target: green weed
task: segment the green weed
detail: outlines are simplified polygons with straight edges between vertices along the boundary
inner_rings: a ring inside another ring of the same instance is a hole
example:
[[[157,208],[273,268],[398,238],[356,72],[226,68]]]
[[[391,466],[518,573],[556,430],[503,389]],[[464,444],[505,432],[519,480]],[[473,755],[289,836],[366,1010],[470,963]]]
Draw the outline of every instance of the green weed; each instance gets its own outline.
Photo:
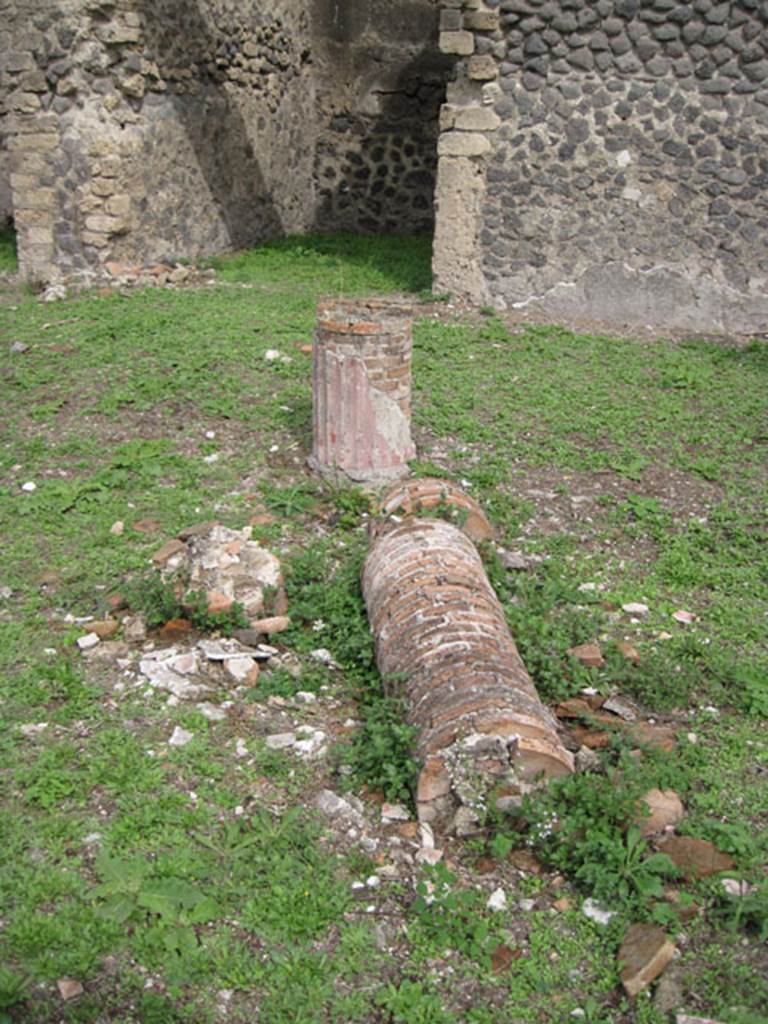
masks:
[[[553,783],[542,799],[526,801],[523,814],[529,828],[530,841],[548,863],[566,873],[588,893],[614,907],[623,907],[627,913],[648,913],[651,902],[662,897],[664,878],[674,874],[673,864],[667,856],[652,852],[637,826],[628,824],[636,814],[643,787],[638,776],[632,778],[628,761],[622,775],[578,775]]]
[[[351,772],[351,778],[358,784],[364,783],[373,788],[382,792],[388,800],[413,804],[419,764],[414,755],[414,747],[417,730],[406,723],[404,701],[394,698],[368,700],[362,707],[362,726],[354,735],[350,745],[342,754],[342,761]]]

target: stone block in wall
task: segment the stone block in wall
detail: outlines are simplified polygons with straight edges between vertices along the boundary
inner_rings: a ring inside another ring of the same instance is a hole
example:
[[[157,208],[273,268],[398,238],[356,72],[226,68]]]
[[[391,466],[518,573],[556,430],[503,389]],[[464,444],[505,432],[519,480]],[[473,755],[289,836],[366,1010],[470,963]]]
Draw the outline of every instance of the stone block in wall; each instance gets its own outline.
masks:
[[[28,152],[50,152],[56,149],[59,143],[59,138],[58,134],[50,133],[39,133],[33,132],[22,137],[17,137],[14,149],[23,149]]]
[[[473,34],[467,31],[449,31],[440,33],[439,41],[439,45],[441,52],[448,54],[460,56],[469,56],[474,53],[475,47],[475,42]]]
[[[107,214],[117,218],[124,219],[129,216],[131,209],[131,198],[127,195],[117,195],[107,199],[104,207]]]
[[[106,26],[99,32],[99,36],[102,41],[110,45],[121,45],[141,42],[141,30],[136,26],[112,22]]]
[[[49,209],[53,208],[55,201],[55,195],[54,190],[46,188],[33,188],[25,191],[23,194],[19,194],[14,197],[14,207],[19,210],[28,209]]]
[[[33,226],[27,228],[25,232],[26,241],[31,245],[37,245],[49,247],[53,245],[53,231],[51,226]]]
[[[90,190],[94,195],[104,197],[112,195],[114,193],[116,186],[114,178],[106,179],[96,177],[90,183]]]
[[[438,155],[456,157],[474,157],[486,155],[491,150],[491,144],[484,135],[471,132],[451,131],[442,134],[438,141]]]
[[[473,56],[468,62],[467,69],[467,74],[470,79],[477,81],[488,81],[496,79],[498,75],[498,65],[494,58],[489,55]]]
[[[440,111],[439,127],[441,132],[445,132],[454,127],[457,113],[458,107],[451,104],[443,104]]]
[[[454,125],[456,129],[466,131],[493,131],[499,128],[501,124],[501,118],[489,107],[472,106],[458,108],[455,113]]]
[[[37,69],[23,73],[18,80],[18,85],[20,89],[27,92],[42,93],[48,92],[49,85],[43,72]]]
[[[440,28],[441,32],[460,31],[462,27],[462,15],[460,10],[455,9],[445,9],[440,12]]]
[[[16,91],[8,97],[7,102],[8,109],[18,114],[33,114],[39,110],[41,106],[40,100],[37,94],[33,93],[25,93]]]
[[[34,70],[36,66],[33,56],[30,52],[22,51],[10,51],[4,55],[2,62],[2,67],[5,72],[10,73],[17,73],[29,70]]]
[[[88,246],[92,246],[96,248],[106,248],[109,244],[109,236],[101,233],[88,230],[84,230],[81,235],[81,239],[84,245]]]
[[[486,32],[495,31],[499,26],[499,14],[495,11],[479,11],[467,11],[464,16],[463,20],[465,28],[474,31],[479,31]]]
[[[119,233],[125,229],[125,224],[124,219],[104,214],[92,214],[85,217],[85,223],[88,231],[102,233],[107,235]]]
[[[50,207],[42,208],[26,208],[17,204],[14,211],[14,218],[16,230],[20,233],[24,229],[35,227],[44,227],[50,225],[52,217],[52,211]]]

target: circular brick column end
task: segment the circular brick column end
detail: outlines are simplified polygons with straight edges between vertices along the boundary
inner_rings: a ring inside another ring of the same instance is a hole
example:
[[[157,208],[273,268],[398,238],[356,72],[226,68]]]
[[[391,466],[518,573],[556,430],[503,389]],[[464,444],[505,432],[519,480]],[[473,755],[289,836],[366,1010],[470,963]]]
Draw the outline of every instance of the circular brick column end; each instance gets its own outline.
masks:
[[[471,831],[492,801],[499,808],[514,806],[543,779],[572,773],[573,758],[560,741],[555,718],[540,700],[515,645],[502,608],[489,581],[478,553],[470,538],[456,526],[443,520],[408,517],[403,522],[380,525],[363,568],[363,593],[376,645],[377,663],[382,676],[401,682],[411,722],[418,730],[417,752],[423,764],[417,795],[419,817],[442,828]]]
[[[452,481],[440,478],[424,477],[405,481],[390,489],[382,499],[379,507],[382,515],[406,517],[443,510],[453,517],[456,525],[475,543],[493,540],[494,532],[492,525],[478,503]]]
[[[412,332],[409,311],[405,306],[383,300],[322,300],[318,306],[318,321],[313,344],[313,448],[308,464],[320,474],[335,481],[376,485],[401,478],[408,473],[408,461],[416,455],[410,432]]]

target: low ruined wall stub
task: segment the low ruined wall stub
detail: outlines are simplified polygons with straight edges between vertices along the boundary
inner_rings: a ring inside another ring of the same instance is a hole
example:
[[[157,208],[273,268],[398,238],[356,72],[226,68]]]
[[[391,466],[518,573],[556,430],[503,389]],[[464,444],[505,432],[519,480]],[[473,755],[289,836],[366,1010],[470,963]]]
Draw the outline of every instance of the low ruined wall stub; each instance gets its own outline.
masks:
[[[462,29],[472,35],[472,53],[463,56],[452,102],[457,109],[479,108],[489,99],[488,82],[497,90],[492,106],[501,123],[482,132],[490,145],[486,154],[473,158],[483,168],[473,248],[458,255],[475,272],[465,287],[442,240],[452,241],[438,214],[435,266],[438,288],[523,312],[701,331],[762,332],[768,323],[768,8],[751,0],[717,4],[706,0],[672,9],[669,4],[620,0],[598,4],[574,4],[567,0],[541,5],[524,0],[498,0],[463,9]],[[455,111],[443,126],[443,139],[456,134]],[[438,186],[438,203],[450,210],[451,182],[444,195]],[[457,158],[448,152],[440,158],[439,183],[444,166]],[[478,28],[478,14],[492,15]],[[482,80],[496,68],[496,80]]]
[[[573,770],[573,757],[560,742],[554,717],[541,703],[510,634],[503,611],[490,584],[474,544],[457,526],[443,520],[408,517],[378,524],[362,575],[363,592],[376,645],[377,664],[383,677],[399,679],[407,702],[409,720],[417,729],[417,752],[422,765],[417,796],[419,818],[445,828],[462,829],[481,819],[491,800],[501,800],[500,806],[516,803],[543,778],[567,774]]]

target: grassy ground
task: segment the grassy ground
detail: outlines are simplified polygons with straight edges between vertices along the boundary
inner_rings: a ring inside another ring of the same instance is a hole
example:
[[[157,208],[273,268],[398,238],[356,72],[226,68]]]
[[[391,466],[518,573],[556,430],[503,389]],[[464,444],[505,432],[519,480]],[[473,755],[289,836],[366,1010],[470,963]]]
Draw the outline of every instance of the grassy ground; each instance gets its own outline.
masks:
[[[572,1019],[621,1024],[660,1024],[668,1018],[659,993],[628,1001],[618,986],[616,947],[630,920],[658,920],[674,938],[681,955],[666,975],[676,1006],[732,1024],[767,1020],[768,698],[766,487],[768,348],[699,342],[633,341],[520,325],[427,299],[429,251],[421,239],[295,239],[217,263],[218,284],[206,288],[81,295],[49,305],[7,287],[0,299],[3,393],[0,458],[0,534],[4,537],[0,604],[1,914],[0,1020],[39,1022],[404,1022],[408,1024],[555,1022]],[[413,292],[416,305],[414,399],[419,471],[462,479],[486,507],[506,548],[522,550],[530,569],[506,573],[492,550],[487,564],[539,693],[553,705],[587,685],[635,699],[643,712],[677,731],[676,748],[637,757],[619,737],[601,755],[601,770],[553,787],[514,820],[494,820],[471,840],[446,842],[446,865],[430,875],[412,864],[412,834],[380,826],[377,799],[407,795],[413,776],[406,729],[381,697],[357,583],[368,503],[359,493],[325,489],[308,474],[310,338],[318,295]],[[260,539],[284,558],[293,624],[282,645],[294,669],[267,672],[219,724],[137,687],[131,665],[82,658],[74,645],[88,616],[104,617],[109,596],[149,578],[151,551],[186,525],[214,518],[240,528],[257,512]],[[659,877],[650,846],[634,845],[627,825],[638,797],[650,787],[676,788],[688,812],[678,831],[713,841],[736,859],[731,875],[752,887],[743,897],[727,897],[719,879],[691,883]],[[266,748],[262,737],[287,721],[321,722],[337,742],[329,759],[313,766]],[[312,812],[313,795],[323,786],[363,798],[356,833]],[[607,658],[603,670],[584,670],[564,653],[574,644],[599,639]],[[700,910],[682,924],[661,895],[661,881],[687,893]],[[607,928],[588,921],[579,908],[589,894],[617,913]],[[64,1003],[55,983],[65,977],[81,982],[84,993]],[[493,914],[484,904],[497,885],[506,890],[509,910]],[[175,724],[196,733],[189,747],[166,746]],[[341,669],[320,669],[308,652],[328,647]],[[637,648],[639,665],[624,660],[616,646],[623,640]],[[646,603],[649,614],[632,620],[621,605]],[[535,870],[518,867],[520,849],[537,854]],[[295,702],[297,689],[319,694],[313,706]],[[696,617],[687,625],[672,618],[681,609]],[[153,519],[152,533],[132,528]],[[266,360],[270,348],[290,358]]]
[[[0,273],[12,273],[16,271],[17,267],[15,237],[13,231],[7,227],[0,227]]]

